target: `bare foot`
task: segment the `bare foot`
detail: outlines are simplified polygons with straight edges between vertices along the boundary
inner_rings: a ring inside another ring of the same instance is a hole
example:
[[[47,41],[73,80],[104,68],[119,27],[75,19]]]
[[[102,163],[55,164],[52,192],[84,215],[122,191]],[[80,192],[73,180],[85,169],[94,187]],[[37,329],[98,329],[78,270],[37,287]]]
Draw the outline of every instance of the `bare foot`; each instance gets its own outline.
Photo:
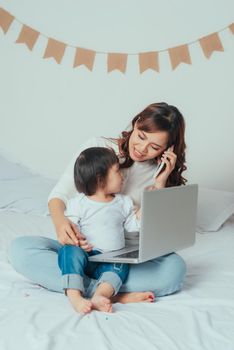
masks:
[[[112,312],[112,305],[111,300],[106,297],[99,295],[94,295],[91,299],[92,304],[92,308],[95,310],[97,310],[107,312]]]
[[[81,313],[86,314],[90,312],[92,308],[92,305],[91,301],[84,298],[80,295],[79,295],[78,291],[74,291],[68,290],[67,293],[69,299],[72,305],[77,312]]]
[[[153,292],[133,292],[131,293],[120,293],[113,298],[112,301],[115,302],[124,303],[122,304],[130,303],[149,302],[153,302],[155,301],[155,297]]]
[[[74,303],[73,306],[74,307],[76,311],[81,313],[86,314],[90,312],[92,308],[92,304],[90,300],[84,299],[86,298],[81,297],[79,301],[76,302],[78,303]]]

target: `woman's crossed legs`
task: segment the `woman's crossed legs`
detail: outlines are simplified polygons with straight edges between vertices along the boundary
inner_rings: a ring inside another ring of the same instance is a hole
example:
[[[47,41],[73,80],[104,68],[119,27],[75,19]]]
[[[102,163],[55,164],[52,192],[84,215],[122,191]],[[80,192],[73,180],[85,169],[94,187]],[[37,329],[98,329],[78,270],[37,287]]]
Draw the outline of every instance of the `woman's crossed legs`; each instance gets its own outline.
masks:
[[[168,295],[180,290],[182,287],[186,272],[186,266],[184,260],[178,255],[173,253],[136,265],[130,265],[128,277],[126,281],[120,288],[118,295],[114,296],[113,301],[124,303],[145,301],[148,302],[152,301],[152,293],[158,297]],[[52,291],[63,293],[63,288],[61,280],[61,272],[58,265],[58,252],[62,245],[57,241],[49,238],[37,236],[23,236],[14,240],[11,245],[10,254],[10,260],[15,270],[26,277],[30,280]],[[91,278],[84,276],[84,282],[85,296],[89,298],[98,281]]]

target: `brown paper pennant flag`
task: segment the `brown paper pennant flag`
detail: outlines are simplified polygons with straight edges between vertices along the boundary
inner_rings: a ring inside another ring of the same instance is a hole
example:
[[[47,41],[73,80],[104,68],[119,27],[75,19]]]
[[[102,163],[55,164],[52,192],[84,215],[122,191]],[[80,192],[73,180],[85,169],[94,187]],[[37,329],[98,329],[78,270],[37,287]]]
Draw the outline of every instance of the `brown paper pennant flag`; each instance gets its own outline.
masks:
[[[159,72],[159,71],[158,52],[148,52],[144,53],[140,53],[139,56],[139,62],[140,74],[148,69],[151,69]]]
[[[95,57],[95,51],[79,48],[77,48],[73,67],[75,68],[76,67],[81,65],[85,65],[90,71],[92,71]]]
[[[173,70],[181,63],[191,64],[191,59],[189,51],[188,46],[187,44],[179,46],[173,48],[169,48],[169,53],[171,64]]]
[[[25,25],[24,24],[17,40],[16,39],[16,43],[21,43],[26,44],[27,47],[31,50],[32,50],[39,36],[39,32],[38,32],[31,28]]]
[[[233,22],[230,26],[229,24],[229,28],[233,35],[234,33],[234,24]]]
[[[211,58],[210,57],[214,51],[224,51],[222,44],[219,38],[218,33],[214,33],[199,39],[199,41],[201,46],[204,54],[207,58]]]
[[[14,19],[14,18],[11,14],[4,10],[5,9],[0,8],[0,26],[5,34],[8,30],[11,24]]]
[[[116,69],[121,71],[121,72],[125,73],[126,69],[127,61],[127,54],[115,53],[108,53],[108,72],[110,72]]]
[[[45,53],[43,57],[44,58],[49,58],[51,57],[55,59],[58,64],[60,64],[64,54],[66,46],[65,44],[54,39],[50,38],[49,38]]]

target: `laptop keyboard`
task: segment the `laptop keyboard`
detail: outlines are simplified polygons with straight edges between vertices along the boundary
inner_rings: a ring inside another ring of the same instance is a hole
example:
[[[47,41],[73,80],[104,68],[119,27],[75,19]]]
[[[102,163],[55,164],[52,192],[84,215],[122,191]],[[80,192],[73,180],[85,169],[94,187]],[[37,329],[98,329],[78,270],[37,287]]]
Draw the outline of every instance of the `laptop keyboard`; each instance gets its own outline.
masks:
[[[139,255],[139,251],[137,250],[135,251],[134,251],[122,254],[116,256],[114,257],[123,258],[138,258]]]

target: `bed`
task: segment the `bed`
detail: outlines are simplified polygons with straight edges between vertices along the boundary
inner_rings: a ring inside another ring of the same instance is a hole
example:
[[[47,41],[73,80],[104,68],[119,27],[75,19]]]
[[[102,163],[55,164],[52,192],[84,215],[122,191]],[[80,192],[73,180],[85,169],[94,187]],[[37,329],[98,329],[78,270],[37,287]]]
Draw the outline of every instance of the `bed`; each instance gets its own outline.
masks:
[[[233,252],[234,242],[234,193],[207,189],[199,189],[198,212],[196,242],[194,246],[178,252],[185,259],[188,271],[182,291],[169,296],[158,298],[155,303],[128,304],[123,305],[118,303],[113,306],[114,312],[110,314],[94,311],[85,316],[78,315],[71,307],[67,298],[62,294],[49,291],[33,283],[14,271],[8,260],[8,252],[11,240],[21,235],[40,235],[55,238],[55,232],[50,218],[46,213],[46,198],[54,182],[30,171],[20,164],[1,156],[0,201],[0,350],[28,349],[32,350],[97,349],[105,350],[126,349],[193,350],[234,350],[234,256]]]

